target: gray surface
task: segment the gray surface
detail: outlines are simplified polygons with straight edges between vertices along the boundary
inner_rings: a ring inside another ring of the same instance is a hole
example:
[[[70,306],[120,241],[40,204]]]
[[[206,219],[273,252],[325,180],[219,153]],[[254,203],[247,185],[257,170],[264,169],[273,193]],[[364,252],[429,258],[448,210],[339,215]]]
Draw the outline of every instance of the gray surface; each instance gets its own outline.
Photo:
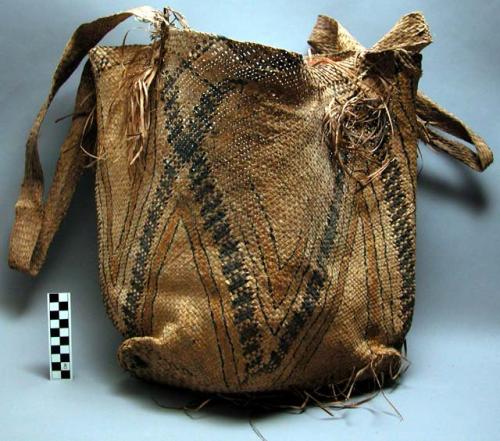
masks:
[[[119,369],[114,356],[120,338],[105,315],[97,282],[95,210],[90,175],[82,180],[69,214],[55,240],[42,273],[36,280],[6,269],[8,235],[23,168],[24,142],[35,113],[46,94],[52,72],[67,38],[79,23],[136,4],[131,1],[50,1],[3,0],[0,33],[0,216],[0,343],[2,362],[0,366],[0,440],[188,440],[258,439],[249,426],[246,413],[224,408],[202,411],[194,420],[179,412],[159,408],[150,397],[169,403],[182,403],[189,397],[181,393],[135,381]],[[500,427],[500,388],[497,374],[500,367],[500,233],[500,181],[498,162],[481,176],[424,148],[422,152],[424,168],[419,181],[418,202],[417,310],[408,341],[411,366],[398,389],[387,394],[403,415],[403,421],[392,415],[390,406],[380,396],[362,409],[336,412],[333,419],[316,409],[301,415],[274,414],[256,418],[256,425],[268,440],[396,439],[415,440],[497,440]],[[376,42],[403,13],[422,9],[434,35],[434,44],[424,50],[424,74],[420,88],[473,126],[495,148],[500,142],[498,124],[500,39],[497,34],[500,2],[467,0],[359,1],[178,1],[170,5],[182,11],[194,28],[304,52],[307,38],[318,13],[328,14],[340,20],[365,46]],[[72,291],[75,379],[70,382],[50,382],[47,378],[47,356],[45,294],[49,290]],[[42,132],[42,159],[49,178],[52,174],[58,150],[69,123],[52,124],[55,118],[72,111],[75,88],[74,80],[59,95]],[[108,41],[117,43],[132,21],[121,26]],[[139,32],[133,32],[131,41],[146,37]]]

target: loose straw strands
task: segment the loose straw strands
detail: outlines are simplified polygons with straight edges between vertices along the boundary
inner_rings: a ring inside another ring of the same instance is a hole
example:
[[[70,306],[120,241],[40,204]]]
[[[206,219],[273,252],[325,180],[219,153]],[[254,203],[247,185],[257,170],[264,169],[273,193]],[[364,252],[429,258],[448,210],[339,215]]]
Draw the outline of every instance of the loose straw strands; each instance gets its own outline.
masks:
[[[160,68],[162,55],[161,36],[168,35],[168,28],[177,25],[185,30],[190,28],[182,14],[170,8],[165,8],[163,12],[146,8],[141,13],[136,15],[135,19],[149,24],[150,37],[154,41],[149,49],[151,54],[150,58],[138,72],[131,72],[132,69],[137,70],[137,56],[142,55],[138,53],[130,60],[125,62],[124,50],[129,30],[125,33],[122,43],[122,78],[114,99],[110,102],[107,120],[114,115],[114,109],[125,98],[125,129],[128,159],[129,165],[133,165],[141,155],[147,145],[152,116],[151,101],[152,86]],[[83,147],[83,134],[80,146],[85,153],[96,161],[106,159],[107,155],[105,151],[94,154]],[[84,134],[95,122],[95,106],[88,115],[85,125]]]
[[[387,103],[375,90],[362,80],[367,74],[372,66],[366,62],[361,55],[357,53],[355,63],[358,67],[363,68],[363,72],[354,72],[346,69],[342,72],[352,83],[357,85],[347,98],[343,97],[334,97],[325,109],[323,125],[324,141],[331,147],[340,167],[363,187],[379,176],[387,168],[391,161],[387,153],[387,147],[381,154],[380,150],[385,146],[389,130],[394,135],[394,128],[390,112]],[[336,57],[346,55],[341,53],[325,56],[309,57],[306,62],[311,66],[333,63]],[[380,85],[385,88],[388,86],[381,78]],[[341,65],[336,65],[338,72]],[[350,165],[354,163],[354,168]]]
[[[343,170],[363,186],[368,184],[385,170],[391,161],[387,155],[387,148],[382,155],[377,152],[385,145],[389,128],[393,133],[393,128],[390,113],[385,102],[378,97],[368,97],[362,92],[358,91],[345,100],[341,105],[335,97],[325,109],[324,124],[325,140],[332,148],[336,158]],[[372,172],[374,164],[376,168]]]

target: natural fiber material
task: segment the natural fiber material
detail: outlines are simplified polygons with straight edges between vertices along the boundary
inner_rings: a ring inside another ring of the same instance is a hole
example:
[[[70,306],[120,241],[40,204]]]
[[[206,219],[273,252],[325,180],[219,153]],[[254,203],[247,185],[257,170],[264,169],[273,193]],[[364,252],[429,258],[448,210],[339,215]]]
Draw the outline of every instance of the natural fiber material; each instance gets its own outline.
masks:
[[[415,200],[418,139],[480,171],[493,161],[486,143],[459,120],[417,92],[422,48],[432,41],[421,13],[407,14],[375,45],[367,51],[333,19],[320,16],[310,37],[311,54],[307,57],[288,51],[189,30],[182,16],[140,8],[81,25],[68,43],[54,77],[53,86],[28,139],[26,173],[16,211],[10,251],[10,266],[32,274],[39,272],[51,240],[67,208],[80,172],[89,161],[95,161],[100,280],[107,312],[125,339],[117,354],[122,367],[142,378],[194,389],[224,393],[306,389],[342,385],[346,398],[357,381],[395,376],[399,372],[402,346],[411,323],[415,292]],[[84,71],[70,133],[64,145],[48,199],[42,203],[42,173],[36,147],[38,130],[54,94],[88,51],[91,58]],[[150,45],[94,46],[108,31],[132,14],[152,23],[154,40]],[[175,17],[184,25],[181,30],[171,25]],[[455,138],[474,144],[475,152]]]

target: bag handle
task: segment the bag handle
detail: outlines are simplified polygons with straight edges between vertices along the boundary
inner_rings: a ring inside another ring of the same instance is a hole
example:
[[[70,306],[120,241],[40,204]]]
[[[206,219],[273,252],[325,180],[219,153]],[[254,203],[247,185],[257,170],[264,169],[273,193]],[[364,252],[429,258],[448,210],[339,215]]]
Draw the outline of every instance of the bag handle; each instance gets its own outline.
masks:
[[[476,171],[484,171],[493,161],[493,153],[484,140],[471,129],[462,121],[449,112],[442,108],[422,93],[418,93],[416,101],[418,124],[419,122],[419,138],[425,143],[436,149],[445,153],[458,160]],[[458,141],[443,136],[435,128],[467,142],[471,144],[475,147],[475,152],[464,144]]]
[[[419,130],[419,139],[430,146],[451,156],[477,171],[483,171],[493,162],[493,155],[491,150],[483,139],[473,131],[462,121],[446,110],[439,106],[419,91],[416,98],[416,107]],[[387,34],[368,51],[370,53],[393,49],[401,49],[418,52],[431,42],[431,35],[422,13],[415,12],[403,16]],[[362,45],[344,28],[332,18],[320,14],[308,41],[314,53],[323,53],[349,51],[365,51]],[[444,136],[437,131],[439,130],[474,145],[475,150],[459,141]]]
[[[158,12],[150,7],[143,6],[101,18],[79,26],[68,41],[54,73],[48,96],[40,109],[29,133],[26,145],[24,178],[15,208],[15,219],[11,234],[9,248],[9,267],[34,275],[38,273],[44,261],[48,248],[57,229],[66,212],[85,161],[84,155],[78,146],[85,127],[84,114],[88,114],[91,103],[86,97],[93,90],[92,79],[89,64],[84,71],[75,106],[76,110],[69,133],[63,144],[53,180],[46,202],[43,201],[44,188],[42,167],[40,161],[37,144],[40,128],[55,94],[75,70],[90,49],[96,45],[105,35],[123,21],[132,16],[152,22],[156,19]]]

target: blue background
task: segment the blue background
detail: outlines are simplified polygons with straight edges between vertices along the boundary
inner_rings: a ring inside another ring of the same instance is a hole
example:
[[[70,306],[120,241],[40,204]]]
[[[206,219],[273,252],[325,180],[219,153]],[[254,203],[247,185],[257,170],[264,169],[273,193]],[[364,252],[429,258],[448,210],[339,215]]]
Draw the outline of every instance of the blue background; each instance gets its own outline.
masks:
[[[98,286],[95,213],[91,175],[84,176],[40,277],[34,279],[7,269],[8,236],[23,169],[25,139],[34,117],[47,92],[51,76],[67,39],[79,23],[139,4],[129,1],[52,1],[2,0],[2,24],[0,28],[0,358],[0,440],[29,440],[258,440],[248,422],[248,413],[227,406],[207,407],[190,418],[181,411],[161,409],[152,398],[169,405],[183,405],[190,395],[136,381],[119,368],[114,355],[121,338],[106,317]],[[333,419],[317,408],[300,415],[281,413],[255,416],[254,423],[268,440],[491,440],[500,438],[500,389],[498,378],[500,363],[500,181],[498,161],[481,176],[423,146],[422,151],[423,170],[419,178],[417,245],[417,298],[414,322],[408,340],[410,367],[398,388],[386,392],[404,418],[401,422],[381,395],[358,410],[335,411]],[[403,14],[417,9],[425,12],[435,42],[424,50],[424,72],[420,89],[467,122],[495,148],[500,144],[498,108],[500,101],[499,82],[500,74],[499,1],[455,0],[403,0],[209,1],[174,1],[169,5],[184,13],[192,28],[303,52],[317,14],[327,14],[337,19],[367,47],[375,43]],[[47,368],[46,291],[72,291],[73,312],[74,380],[70,382],[49,382]],[[43,128],[40,147],[48,181],[52,175],[59,148],[70,121],[53,124],[55,118],[72,112],[77,76],[59,94]],[[138,25],[129,20],[104,41],[119,44],[125,30]],[[148,41],[143,31],[133,31],[128,42]],[[150,2],[152,6],[162,8],[161,2]]]

